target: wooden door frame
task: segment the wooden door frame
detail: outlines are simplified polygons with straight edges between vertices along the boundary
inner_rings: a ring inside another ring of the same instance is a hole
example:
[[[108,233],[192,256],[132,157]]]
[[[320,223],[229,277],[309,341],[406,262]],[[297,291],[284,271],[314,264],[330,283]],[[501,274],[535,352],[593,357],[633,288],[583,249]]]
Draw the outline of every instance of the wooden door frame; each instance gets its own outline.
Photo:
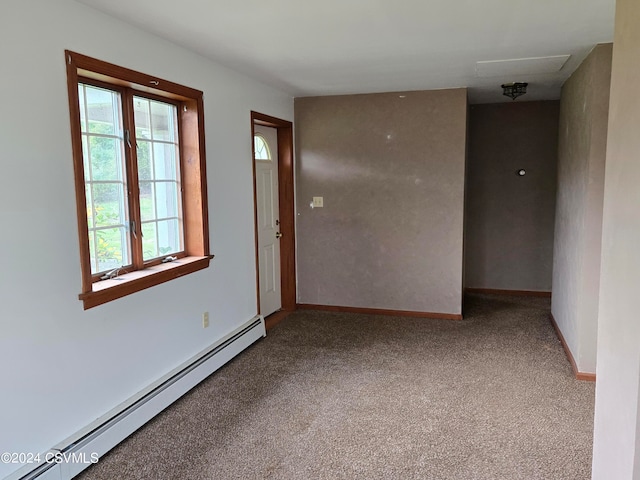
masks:
[[[257,112],[251,110],[251,132],[252,150],[251,154],[253,177],[256,275],[257,310],[260,315],[260,276],[258,232],[256,175],[256,166],[254,156],[255,149],[254,140],[255,133],[254,128],[255,124],[271,127],[277,129],[278,157],[278,185],[280,231],[284,234],[280,239],[280,259],[282,310],[287,311],[294,311],[296,307],[296,279],[295,256],[295,218],[294,185],[293,142],[293,126],[291,122]]]

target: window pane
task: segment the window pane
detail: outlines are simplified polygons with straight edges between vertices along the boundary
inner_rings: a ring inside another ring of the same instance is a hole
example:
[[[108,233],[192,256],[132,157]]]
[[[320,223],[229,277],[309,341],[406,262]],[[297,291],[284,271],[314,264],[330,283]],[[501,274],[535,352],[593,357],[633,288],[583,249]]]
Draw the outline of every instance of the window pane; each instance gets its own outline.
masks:
[[[102,272],[114,269],[130,263],[126,255],[127,232],[123,226],[118,228],[100,229],[96,230],[95,234],[97,239],[96,246],[96,257],[98,265],[98,272]]]
[[[158,222],[158,239],[159,243],[158,248],[160,255],[164,256],[181,251],[182,249],[180,238],[181,237],[180,232],[179,224],[178,220],[165,220]]]
[[[93,212],[95,216],[96,227],[106,226],[119,225],[126,225],[126,217],[124,209],[124,198],[123,185],[115,183],[107,183],[103,184],[93,184],[92,188],[93,206]]]
[[[140,207],[141,221],[156,220],[155,207],[154,182],[140,182]]]
[[[119,130],[115,122],[120,118],[119,109],[119,94],[108,90],[87,85],[85,88],[86,92],[86,113],[88,121],[88,131],[92,133],[115,135]]]
[[[267,143],[261,135],[258,134],[254,136],[254,146],[255,150],[254,152],[254,156],[256,160],[271,160],[271,155]]]
[[[137,142],[138,175],[139,180],[150,180],[154,177],[152,175],[151,160],[151,142],[138,139]]]
[[[176,180],[177,170],[177,149],[175,144],[159,143],[154,143],[153,153],[154,167],[154,178],[157,180]]]
[[[139,97],[134,97],[134,110],[136,137],[138,139],[151,139],[151,133],[150,110],[149,100]]]
[[[92,181],[121,180],[123,176],[123,168],[121,152],[121,140],[114,138],[89,136],[89,147],[91,154]]]
[[[174,182],[156,182],[155,193],[157,212],[157,218],[178,217],[178,197],[177,184]]]
[[[143,259],[146,261],[165,256],[182,251],[183,249],[181,238],[182,234],[181,222],[175,218],[168,220],[163,220],[156,222],[151,222],[143,224],[142,228],[143,238]]]
[[[148,223],[142,225],[143,242],[143,257],[144,261],[146,261],[158,257],[159,255],[157,247],[156,230],[156,222]]]
[[[160,140],[174,142],[176,141],[175,122],[174,123],[175,111],[175,107],[172,105],[155,101],[150,101],[151,111],[152,135],[154,140]]]

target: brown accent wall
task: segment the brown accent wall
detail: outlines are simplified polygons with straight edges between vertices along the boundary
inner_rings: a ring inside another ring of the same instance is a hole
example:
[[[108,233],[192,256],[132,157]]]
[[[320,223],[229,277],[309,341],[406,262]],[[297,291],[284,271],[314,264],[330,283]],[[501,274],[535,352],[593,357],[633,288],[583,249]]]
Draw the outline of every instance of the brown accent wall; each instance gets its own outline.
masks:
[[[580,371],[586,373],[596,373],[596,350],[604,185],[609,95],[611,75],[612,44],[596,46],[582,64],[563,85],[560,113],[557,208],[556,213],[553,278],[552,312]]]
[[[551,291],[556,182],[559,101],[518,102],[476,105],[470,108],[469,155],[467,186],[467,200],[465,272],[465,287],[505,290]],[[520,176],[515,173],[524,168],[527,174]]]
[[[301,98],[295,99],[297,201],[298,303],[459,314],[461,310],[464,190],[467,107],[466,88],[448,90]],[[324,208],[310,208],[313,196],[324,197]]]

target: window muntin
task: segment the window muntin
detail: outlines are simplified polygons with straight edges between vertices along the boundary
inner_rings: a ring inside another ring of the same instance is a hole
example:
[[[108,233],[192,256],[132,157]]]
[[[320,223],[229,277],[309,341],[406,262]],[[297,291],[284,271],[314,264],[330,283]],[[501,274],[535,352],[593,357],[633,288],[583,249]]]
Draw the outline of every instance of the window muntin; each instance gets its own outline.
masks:
[[[271,160],[271,153],[267,143],[263,136],[259,134],[254,134],[254,158],[257,160]]]

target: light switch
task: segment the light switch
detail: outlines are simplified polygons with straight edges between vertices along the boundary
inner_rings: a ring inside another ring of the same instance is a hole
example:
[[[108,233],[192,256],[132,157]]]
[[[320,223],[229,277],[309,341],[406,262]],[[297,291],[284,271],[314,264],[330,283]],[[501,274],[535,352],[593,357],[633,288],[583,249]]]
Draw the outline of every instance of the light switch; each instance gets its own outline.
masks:
[[[323,206],[323,197],[313,197],[313,207],[316,208],[322,208]]]

